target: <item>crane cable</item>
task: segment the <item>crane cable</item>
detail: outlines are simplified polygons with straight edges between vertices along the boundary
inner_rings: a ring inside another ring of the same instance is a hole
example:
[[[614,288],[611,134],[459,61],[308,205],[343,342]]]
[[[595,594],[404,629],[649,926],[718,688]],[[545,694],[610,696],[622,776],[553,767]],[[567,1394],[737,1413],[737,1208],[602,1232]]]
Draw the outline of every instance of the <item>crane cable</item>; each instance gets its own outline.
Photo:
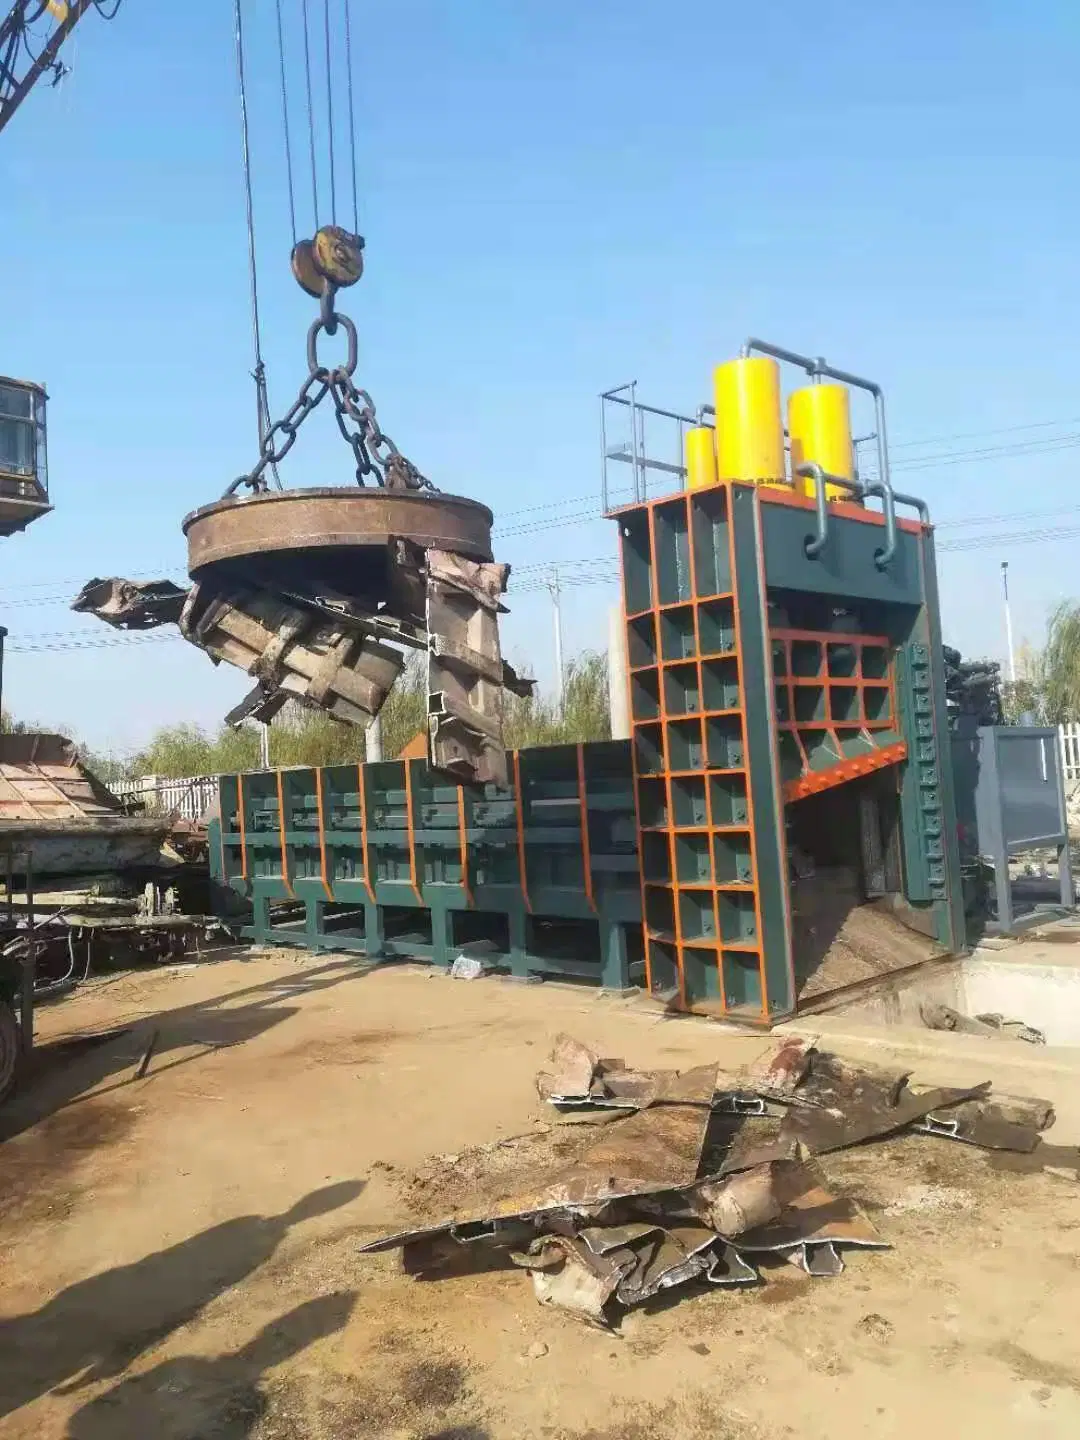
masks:
[[[309,143],[313,205],[313,229],[317,228],[319,208],[316,157],[315,127],[311,70],[308,0],[303,0],[302,7],[304,42],[304,57]]]
[[[336,175],[334,141],[333,84],[332,80],[331,49],[330,0],[324,0],[324,30],[326,77],[327,119],[328,148],[329,152],[329,184],[330,192],[331,224],[336,226]]]
[[[355,457],[357,483],[363,486],[372,475],[380,485],[410,489],[435,488],[379,428],[370,396],[351,381],[358,361],[356,327],[348,317],[337,312],[334,302],[339,289],[353,286],[363,275],[363,237],[336,225],[337,175],[334,126],[335,52],[330,0],[322,0],[331,224],[318,225],[319,182],[311,56],[311,0],[301,0],[304,72],[315,227],[312,239],[297,239],[282,0],[275,1],[280,90],[293,243],[290,265],[300,287],[319,301],[320,315],[309,327],[307,339],[308,374],[293,405],[279,421],[271,423],[261,341],[242,9],[244,0],[234,0],[237,69],[240,103],[251,300],[260,458],[252,469],[232,482],[224,493],[228,498],[244,485],[256,493],[267,488],[264,472],[270,466],[276,488],[283,489],[277,466],[294,443],[300,423],[329,394],[333,395],[336,422]],[[358,220],[354,80],[352,65],[350,0],[342,0],[354,225]],[[333,337],[341,327],[348,343],[346,359],[331,370],[320,363],[316,349],[321,332]]]
[[[296,219],[292,156],[287,93],[284,39],[282,17],[281,0],[276,0],[276,14],[279,67],[285,154],[292,246],[296,246],[298,237]]]
[[[353,213],[353,233],[358,235],[359,231],[356,141],[351,30],[351,9],[350,0],[343,0],[348,113]]]
[[[236,53],[241,123],[241,130],[248,250],[250,293],[255,367],[252,373],[256,388],[257,422],[260,447],[264,444],[271,427],[265,366],[261,349],[261,342],[254,214],[252,190],[242,11],[242,0],[234,0]],[[283,488],[276,464],[272,461],[270,465],[276,487]]]
[[[323,0],[323,57],[325,73],[326,135],[330,224],[337,225],[337,174],[334,60],[335,23],[331,11],[331,0]],[[322,217],[320,213],[318,152],[319,144],[312,56],[312,21],[310,0],[301,0],[304,78],[313,215],[312,231],[318,230]],[[342,0],[350,175],[354,236],[359,234],[359,217],[354,84],[352,49],[351,0]],[[285,79],[284,42],[280,8],[281,0],[277,0],[278,43],[281,72],[281,90],[286,138],[286,163],[291,178],[291,162]],[[295,216],[293,222],[294,246],[296,241]],[[292,191],[290,178],[290,205],[292,209]]]

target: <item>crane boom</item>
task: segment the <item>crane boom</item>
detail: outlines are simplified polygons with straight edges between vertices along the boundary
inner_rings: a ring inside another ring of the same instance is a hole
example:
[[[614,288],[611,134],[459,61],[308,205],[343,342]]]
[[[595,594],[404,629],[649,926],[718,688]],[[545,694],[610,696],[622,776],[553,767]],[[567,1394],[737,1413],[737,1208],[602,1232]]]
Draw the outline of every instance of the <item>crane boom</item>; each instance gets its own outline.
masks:
[[[64,74],[62,63],[58,58],[61,47],[78,22],[89,9],[94,8],[110,19],[120,5],[118,0],[111,11],[102,11],[101,0],[73,0],[70,4],[57,0],[15,0],[6,16],[0,23],[0,132],[5,127],[38,80],[52,71],[54,85]],[[55,23],[40,49],[35,50],[30,28],[48,15]]]

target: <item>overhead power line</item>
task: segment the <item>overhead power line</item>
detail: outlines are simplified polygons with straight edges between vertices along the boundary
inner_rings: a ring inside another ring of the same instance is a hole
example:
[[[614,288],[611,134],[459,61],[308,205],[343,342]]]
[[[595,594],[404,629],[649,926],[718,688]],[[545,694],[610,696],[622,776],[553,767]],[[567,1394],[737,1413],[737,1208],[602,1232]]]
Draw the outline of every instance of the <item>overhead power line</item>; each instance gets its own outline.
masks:
[[[553,499],[503,512],[493,530],[501,540],[600,520],[597,494],[591,493]],[[17,597],[1,602],[5,609],[70,602],[74,595],[62,592],[61,587],[81,588],[87,578],[83,575],[0,586],[0,595],[15,593]],[[968,529],[991,524],[1002,525],[1080,515],[1080,505],[966,516],[934,522],[938,530]],[[1019,543],[1015,537],[1024,534],[1031,537],[1023,543],[1032,543],[1072,532],[1041,527],[1034,531],[982,537],[964,537],[966,548],[1005,543]],[[1001,454],[1011,457],[1016,446],[1009,444],[951,455],[945,453],[934,461],[943,464],[976,454],[985,459]],[[171,565],[130,574],[131,579],[169,578],[186,579],[186,571]],[[1037,422],[982,434],[1005,433],[1080,422],[1073,420]],[[514,569],[519,576],[525,570],[548,570],[553,562],[549,560]],[[910,446],[942,442],[947,438],[965,439],[979,432],[969,432],[969,436],[941,437],[937,440],[901,442]],[[1080,434],[1063,437],[1062,448],[1073,448],[1080,444]],[[612,492],[616,503],[633,499],[631,490]],[[938,545],[941,550],[960,548],[958,541],[947,540]],[[30,593],[44,590],[54,592],[44,595]],[[893,468],[903,468],[903,461]],[[1033,442],[1036,446],[1050,442]]]
[[[110,648],[124,648],[139,645],[181,641],[183,637],[177,632],[146,635],[116,636],[104,636],[100,639],[88,638],[83,640],[53,641],[39,641],[32,635],[22,639],[12,638],[5,644],[5,653],[37,653],[49,651],[68,651]]]

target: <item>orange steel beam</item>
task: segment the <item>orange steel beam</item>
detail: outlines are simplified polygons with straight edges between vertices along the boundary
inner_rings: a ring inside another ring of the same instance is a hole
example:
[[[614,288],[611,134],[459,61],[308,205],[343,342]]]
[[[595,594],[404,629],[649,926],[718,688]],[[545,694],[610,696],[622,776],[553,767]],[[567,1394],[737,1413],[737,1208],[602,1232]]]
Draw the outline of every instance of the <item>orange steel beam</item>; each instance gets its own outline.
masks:
[[[787,782],[784,786],[784,801],[793,801],[837,786],[864,775],[897,764],[908,756],[905,742],[898,742],[872,753],[843,761],[824,770],[811,773]]]
[[[416,850],[413,795],[411,769],[412,761],[404,760],[405,774],[406,806],[407,815],[410,885],[418,901],[422,904],[422,897],[418,882],[416,863]]]
[[[462,885],[471,908],[473,904],[473,894],[469,878],[468,861],[468,849],[464,794],[463,788],[458,786],[458,817],[460,860],[462,876]]]
[[[237,776],[238,814],[241,851],[241,878],[246,881],[248,877],[248,864],[246,834],[245,807],[243,788],[243,773],[239,772]]]

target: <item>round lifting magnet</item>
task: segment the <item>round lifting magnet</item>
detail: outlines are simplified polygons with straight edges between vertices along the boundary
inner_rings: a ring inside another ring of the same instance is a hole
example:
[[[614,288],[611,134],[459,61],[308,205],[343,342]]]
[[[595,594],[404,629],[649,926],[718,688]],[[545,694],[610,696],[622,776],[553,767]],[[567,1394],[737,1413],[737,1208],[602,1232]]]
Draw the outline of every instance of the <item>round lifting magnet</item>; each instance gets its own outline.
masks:
[[[337,287],[343,288],[353,285],[361,278],[363,271],[363,238],[336,226],[324,226],[317,231],[311,244],[313,263],[319,273]]]

